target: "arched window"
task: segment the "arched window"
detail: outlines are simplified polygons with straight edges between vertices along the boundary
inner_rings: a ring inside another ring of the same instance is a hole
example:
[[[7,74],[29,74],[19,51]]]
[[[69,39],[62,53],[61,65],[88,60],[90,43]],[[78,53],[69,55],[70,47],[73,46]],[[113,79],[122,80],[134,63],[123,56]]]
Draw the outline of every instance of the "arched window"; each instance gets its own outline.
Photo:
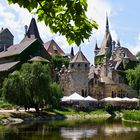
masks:
[[[114,92],[112,90],[112,99],[114,96]]]
[[[78,64],[78,67],[80,67],[80,64]]]
[[[71,68],[75,67],[74,66],[74,64],[71,64]]]
[[[82,92],[81,90],[82,94],[83,98],[85,95],[84,94],[84,90],[82,88]]]

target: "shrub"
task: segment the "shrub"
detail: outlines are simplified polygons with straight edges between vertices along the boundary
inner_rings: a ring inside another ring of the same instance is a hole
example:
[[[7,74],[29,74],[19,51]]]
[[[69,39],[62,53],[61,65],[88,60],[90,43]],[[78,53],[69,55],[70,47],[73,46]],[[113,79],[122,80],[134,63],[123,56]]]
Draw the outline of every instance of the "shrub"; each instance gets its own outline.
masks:
[[[114,113],[115,108],[114,108],[113,104],[109,103],[106,103],[105,108],[106,111],[111,114],[115,114]]]

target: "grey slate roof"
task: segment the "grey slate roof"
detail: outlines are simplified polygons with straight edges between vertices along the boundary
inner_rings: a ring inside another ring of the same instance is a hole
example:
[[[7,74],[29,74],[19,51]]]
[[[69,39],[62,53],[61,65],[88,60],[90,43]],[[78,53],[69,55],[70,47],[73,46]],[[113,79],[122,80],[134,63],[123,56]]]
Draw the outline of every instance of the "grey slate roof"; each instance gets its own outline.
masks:
[[[32,44],[36,42],[37,40],[38,39],[33,39],[35,40],[25,41],[15,45],[13,45],[8,48],[7,47],[7,51],[4,51],[0,52],[0,58],[9,57],[10,56],[17,55],[21,53],[26,49]]]
[[[70,63],[85,63],[89,64],[90,63],[81,51],[78,51],[78,52],[71,61]]]
[[[38,39],[42,45],[43,42],[40,36],[36,22],[34,18],[32,18],[28,29],[27,33],[26,33],[24,38],[21,42],[32,39]]]
[[[1,64],[0,65],[0,72],[8,71],[9,70],[13,67],[19,63],[21,62],[19,61],[15,61],[13,62],[9,62]]]
[[[0,32],[0,34],[1,34],[7,31],[8,32],[10,33],[13,38],[14,36],[13,35],[8,28],[4,28],[6,29],[2,29]]]

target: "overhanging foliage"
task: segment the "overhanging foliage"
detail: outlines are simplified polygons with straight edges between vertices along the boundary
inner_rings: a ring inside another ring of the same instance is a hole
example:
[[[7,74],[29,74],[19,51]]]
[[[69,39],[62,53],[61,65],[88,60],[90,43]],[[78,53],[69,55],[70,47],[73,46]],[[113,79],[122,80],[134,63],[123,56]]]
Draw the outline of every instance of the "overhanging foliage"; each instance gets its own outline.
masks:
[[[8,1],[10,4],[15,3],[13,4],[17,3],[20,7],[23,7],[27,9],[31,12],[36,11],[34,12],[38,17],[38,21],[44,21],[47,27],[48,25],[53,33],[59,33],[60,35],[64,35],[69,43],[70,44],[74,43],[78,45],[79,46],[83,41],[84,43],[84,39],[89,39],[90,35],[91,36],[93,28],[96,29],[97,29],[98,26],[96,22],[93,20],[88,19],[87,14],[86,16],[87,6],[88,8],[87,0],[8,0]]]

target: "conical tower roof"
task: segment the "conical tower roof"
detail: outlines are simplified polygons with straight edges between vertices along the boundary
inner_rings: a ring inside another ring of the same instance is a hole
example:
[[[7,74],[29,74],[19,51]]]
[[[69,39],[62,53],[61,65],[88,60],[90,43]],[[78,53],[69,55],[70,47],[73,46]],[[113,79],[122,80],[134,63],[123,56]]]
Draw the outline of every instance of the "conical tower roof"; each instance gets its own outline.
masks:
[[[56,53],[60,54],[61,56],[65,56],[65,53],[63,51],[56,42],[52,39],[52,40],[49,41],[43,44],[44,46],[44,47],[49,54],[52,55]]]
[[[94,50],[99,50],[97,43],[96,41],[95,48]]]
[[[106,51],[106,49],[112,46],[112,38],[110,33],[109,30],[108,15],[106,18],[106,29],[104,37],[101,45],[99,54],[97,55],[105,55]]]
[[[25,35],[24,39],[21,41],[32,39],[38,39],[42,45],[43,42],[40,36],[37,25],[35,19],[36,18],[32,18],[28,29],[26,34]]]
[[[84,55],[80,49],[78,52],[71,61],[70,63],[82,63],[89,64],[90,63]]]

